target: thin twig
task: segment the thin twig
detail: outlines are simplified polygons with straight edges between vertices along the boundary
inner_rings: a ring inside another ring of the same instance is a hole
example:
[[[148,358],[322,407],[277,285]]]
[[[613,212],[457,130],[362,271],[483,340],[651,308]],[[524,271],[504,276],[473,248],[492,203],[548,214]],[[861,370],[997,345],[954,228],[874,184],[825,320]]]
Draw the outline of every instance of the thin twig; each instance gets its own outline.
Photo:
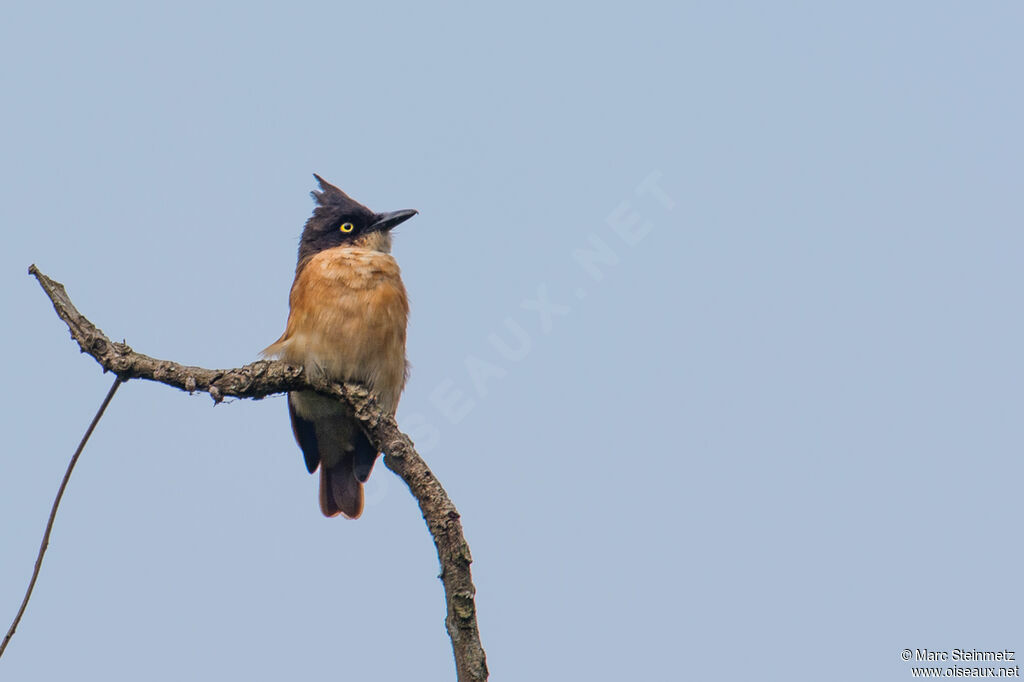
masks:
[[[81,440],[69,463],[53,503],[30,581],[19,610],[0,646],[0,657],[12,638],[25,611],[40,572],[42,561],[49,544],[49,540],[59,505],[75,466],[90,437],[123,380],[117,376]]]
[[[226,397],[258,399],[277,393],[298,390],[313,390],[341,401],[351,409],[372,442],[385,454],[384,465],[402,478],[417,501],[438,553],[447,607],[446,627],[451,640],[459,682],[484,682],[488,676],[485,654],[481,644],[476,615],[475,592],[470,569],[471,555],[463,533],[459,513],[444,489],[415,449],[411,440],[400,431],[393,417],[383,412],[372,394],[362,385],[351,383],[337,384],[306,376],[302,369],[279,361],[258,361],[240,368],[224,370],[211,370],[153,358],[134,351],[127,344],[113,342],[75,308],[62,284],[47,277],[33,265],[28,270],[37,280],[82,351],[93,357],[105,370],[114,372],[121,380],[138,378],[160,382],[189,392],[206,391],[218,404]]]

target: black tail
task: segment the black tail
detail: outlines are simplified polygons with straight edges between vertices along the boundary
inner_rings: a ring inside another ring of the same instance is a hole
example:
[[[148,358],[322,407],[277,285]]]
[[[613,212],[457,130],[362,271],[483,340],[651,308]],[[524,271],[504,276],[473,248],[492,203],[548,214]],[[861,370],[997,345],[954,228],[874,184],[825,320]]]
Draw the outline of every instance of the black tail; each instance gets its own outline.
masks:
[[[376,459],[379,454],[355,420],[342,414],[314,421],[303,418],[297,412],[289,393],[288,406],[294,435],[303,453],[307,469],[311,474],[319,467],[321,471],[319,500],[322,513],[330,518],[339,514],[354,519],[361,515],[364,504],[363,484],[368,480]],[[338,458],[338,452],[344,453]]]
[[[364,505],[364,497],[363,486],[357,479],[354,472],[355,455],[348,454],[334,467],[321,467],[320,490],[319,500],[322,513],[328,517],[338,516],[339,513],[350,519],[356,519],[361,515]]]

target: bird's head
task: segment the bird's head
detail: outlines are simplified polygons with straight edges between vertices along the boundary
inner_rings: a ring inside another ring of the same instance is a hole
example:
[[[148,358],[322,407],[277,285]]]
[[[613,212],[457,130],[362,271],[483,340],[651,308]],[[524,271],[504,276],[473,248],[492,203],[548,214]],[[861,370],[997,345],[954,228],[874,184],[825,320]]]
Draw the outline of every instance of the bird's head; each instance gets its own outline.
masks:
[[[376,213],[352,199],[340,189],[314,174],[321,190],[310,192],[317,204],[312,216],[307,220],[300,241],[298,264],[300,269],[311,257],[324,250],[345,245],[385,252],[390,252],[391,244],[390,230],[415,215],[418,211],[409,209],[383,213]]]

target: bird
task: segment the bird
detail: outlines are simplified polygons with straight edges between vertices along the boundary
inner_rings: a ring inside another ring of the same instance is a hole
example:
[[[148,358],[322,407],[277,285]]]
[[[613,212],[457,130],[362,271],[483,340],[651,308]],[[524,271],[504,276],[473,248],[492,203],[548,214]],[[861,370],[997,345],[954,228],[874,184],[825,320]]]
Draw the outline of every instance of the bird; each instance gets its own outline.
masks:
[[[316,205],[301,234],[295,275],[289,297],[289,313],[284,334],[262,353],[302,367],[308,375],[335,382],[358,382],[367,386],[385,413],[394,415],[408,375],[406,343],[409,302],[397,262],[391,254],[391,230],[418,213],[412,209],[375,213],[314,173],[319,189],[311,192]],[[311,475],[319,468],[319,507],[324,516],[356,519],[363,513],[365,484],[379,453],[349,410],[335,399],[307,390],[288,392],[287,400],[293,433]]]

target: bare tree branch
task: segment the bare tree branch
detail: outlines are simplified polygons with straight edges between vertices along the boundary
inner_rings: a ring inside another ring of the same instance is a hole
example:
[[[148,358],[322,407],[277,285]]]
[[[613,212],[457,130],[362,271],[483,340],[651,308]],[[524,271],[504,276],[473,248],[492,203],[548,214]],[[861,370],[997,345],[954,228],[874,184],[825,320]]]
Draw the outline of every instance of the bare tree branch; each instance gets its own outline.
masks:
[[[375,399],[363,386],[351,383],[337,384],[306,376],[301,368],[274,361],[258,361],[236,369],[211,370],[153,358],[134,351],[126,344],[113,342],[75,308],[62,284],[49,278],[32,265],[29,269],[52,302],[59,317],[67,324],[73,339],[107,371],[113,372],[123,381],[139,378],[160,382],[190,392],[201,391],[209,393],[216,403],[230,397],[259,399],[272,394],[295,390],[310,389],[336,398],[349,406],[370,438],[385,455],[384,464],[403,479],[417,500],[437,550],[447,605],[446,627],[452,642],[458,682],[481,682],[488,677],[484,651],[480,641],[475,608],[475,588],[471,579],[471,554],[463,534],[459,513],[443,488],[392,417],[382,412]]]
[[[117,377],[102,402],[79,444],[72,456],[52,505],[51,510],[29,584],[20,607],[0,647],[0,656],[2,656],[14,634],[26,609],[40,572],[42,562],[48,546],[57,511],[75,466],[85,446],[117,390],[123,382],[120,377]]]

